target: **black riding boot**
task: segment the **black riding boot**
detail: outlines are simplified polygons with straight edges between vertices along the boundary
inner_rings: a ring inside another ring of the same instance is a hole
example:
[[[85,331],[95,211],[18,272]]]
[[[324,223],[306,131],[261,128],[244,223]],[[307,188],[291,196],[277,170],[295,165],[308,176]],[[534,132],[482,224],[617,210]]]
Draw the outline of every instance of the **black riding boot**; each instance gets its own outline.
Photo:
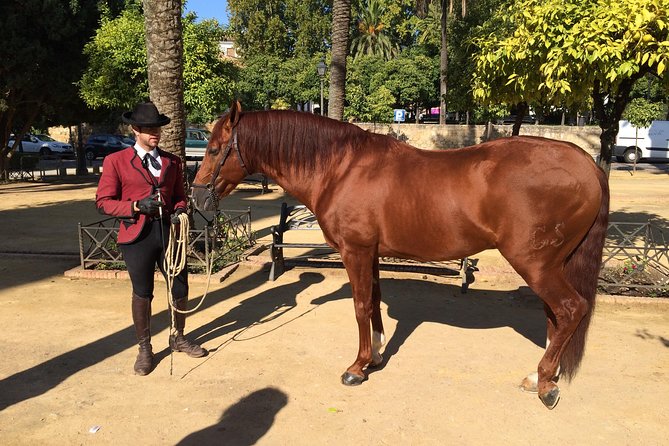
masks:
[[[171,349],[176,352],[183,352],[192,357],[197,358],[205,356],[208,354],[207,350],[196,344],[194,344],[187,340],[183,334],[185,323],[186,314],[174,311],[175,326],[176,334],[170,335],[169,342]],[[175,300],[175,308],[184,312],[187,308],[187,302],[188,298],[186,297]]]
[[[139,352],[134,367],[135,373],[142,376],[150,373],[153,368],[153,356],[151,342],[150,324],[151,314],[151,298],[141,298],[133,293],[132,298],[132,315],[139,347]]]

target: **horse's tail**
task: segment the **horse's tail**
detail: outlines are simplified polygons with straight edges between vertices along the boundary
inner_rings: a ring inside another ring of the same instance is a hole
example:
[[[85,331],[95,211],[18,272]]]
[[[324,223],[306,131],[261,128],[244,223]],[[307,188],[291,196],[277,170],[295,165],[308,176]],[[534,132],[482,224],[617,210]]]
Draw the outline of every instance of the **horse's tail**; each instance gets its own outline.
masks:
[[[576,330],[566,345],[561,357],[560,365],[562,374],[570,381],[577,372],[584,352],[586,336],[594,309],[597,285],[602,259],[603,248],[608,226],[609,204],[609,186],[605,173],[598,168],[598,177],[602,191],[602,197],[599,212],[595,221],[582,241],[568,259],[565,266],[566,278],[579,294],[587,300],[588,306],[587,312],[579,324]]]

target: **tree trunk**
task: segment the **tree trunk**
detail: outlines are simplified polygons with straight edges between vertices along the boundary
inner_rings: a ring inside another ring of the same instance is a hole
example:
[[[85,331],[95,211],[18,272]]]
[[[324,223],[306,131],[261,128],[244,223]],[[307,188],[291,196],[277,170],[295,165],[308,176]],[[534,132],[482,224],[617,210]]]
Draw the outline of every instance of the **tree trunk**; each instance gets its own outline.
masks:
[[[349,29],[351,10],[351,0],[334,0],[333,7],[332,39],[330,77],[328,112],[328,117],[338,120],[343,120],[344,113],[345,97],[346,69],[346,58],[348,53],[349,39]]]
[[[448,0],[441,0],[441,5],[442,11],[440,20],[441,36],[440,65],[440,112],[439,123],[442,125],[446,123],[447,106],[446,102],[446,98],[448,86],[448,52],[447,29],[447,22],[448,14],[447,10],[448,4]]]
[[[610,174],[610,165],[617,134],[619,129],[619,121],[630,99],[630,94],[633,84],[643,75],[636,75],[622,81],[619,85],[616,91],[606,91],[601,88],[601,83],[597,80],[594,81],[593,90],[593,104],[596,118],[599,122],[602,132],[600,138],[601,148],[598,163],[601,168],[606,172],[607,176]]]
[[[160,147],[185,159],[185,118],[183,92],[183,50],[181,14],[182,10],[182,2],[178,0],[143,0],[147,51],[149,88],[151,101],[155,103],[159,111],[171,118],[171,123],[163,128]]]
[[[512,136],[518,136],[522,123],[523,119],[527,113],[529,109],[528,104],[524,101],[517,104],[517,111],[515,120],[512,129]]]

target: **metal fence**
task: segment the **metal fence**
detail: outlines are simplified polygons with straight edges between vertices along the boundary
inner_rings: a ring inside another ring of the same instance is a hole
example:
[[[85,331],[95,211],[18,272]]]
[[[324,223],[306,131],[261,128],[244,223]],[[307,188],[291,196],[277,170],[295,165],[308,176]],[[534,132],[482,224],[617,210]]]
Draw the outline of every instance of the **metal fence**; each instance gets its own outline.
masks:
[[[650,221],[645,223],[617,222],[610,222],[605,243],[599,285],[604,291],[616,294],[630,290],[638,290],[664,292],[669,292],[669,259],[668,230]]]
[[[189,235],[189,242],[187,264],[192,271],[199,272],[205,272],[208,264],[213,264],[215,269],[220,268],[239,261],[245,250],[251,247],[255,242],[251,228],[251,211],[247,210],[221,210],[206,214],[198,211],[194,212]],[[117,239],[118,234],[119,220],[113,216],[93,223],[84,225],[78,223],[80,261],[82,268],[87,269],[95,268],[108,269],[125,269],[124,263]]]

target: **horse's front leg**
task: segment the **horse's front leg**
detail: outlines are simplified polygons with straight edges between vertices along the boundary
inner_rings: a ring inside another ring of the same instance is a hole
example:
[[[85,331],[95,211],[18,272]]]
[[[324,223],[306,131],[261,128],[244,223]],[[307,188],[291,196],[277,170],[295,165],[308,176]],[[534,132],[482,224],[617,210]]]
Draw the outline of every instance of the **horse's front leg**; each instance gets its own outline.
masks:
[[[379,264],[379,259],[376,255],[373,262],[372,304],[372,314],[371,318],[372,326],[372,360],[369,366],[372,367],[378,367],[383,361],[383,357],[380,352],[385,342],[385,339],[383,325],[380,308],[381,298]]]
[[[359,348],[356,360],[341,377],[342,383],[346,385],[359,385],[366,379],[363,370],[372,360],[372,346],[370,332],[370,322],[373,311],[372,294],[373,286],[373,266],[376,254],[371,250],[351,249],[340,249],[342,260],[347,271],[352,291],[356,317],[359,333]]]

